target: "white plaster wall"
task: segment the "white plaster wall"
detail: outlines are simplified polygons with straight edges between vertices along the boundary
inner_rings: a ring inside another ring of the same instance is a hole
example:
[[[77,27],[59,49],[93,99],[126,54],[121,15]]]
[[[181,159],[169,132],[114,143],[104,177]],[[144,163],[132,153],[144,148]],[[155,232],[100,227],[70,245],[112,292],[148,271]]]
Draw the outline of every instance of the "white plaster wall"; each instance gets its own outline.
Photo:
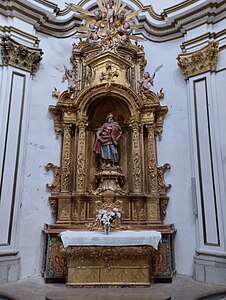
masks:
[[[226,221],[225,217],[226,205],[225,197],[226,187],[226,138],[225,134],[226,122],[225,114],[226,116],[226,107],[225,103],[226,87],[225,83],[226,81],[226,68],[225,70],[226,62],[226,50],[224,47],[224,50],[220,51],[219,55],[218,68],[218,72],[216,75],[216,92],[217,100],[216,98],[218,117],[217,121],[218,123],[219,129],[220,141],[219,145],[217,145],[220,150],[221,155],[220,159],[222,162],[223,174],[223,180],[221,180],[221,186],[222,196],[221,194],[222,200],[222,211],[221,211],[224,224],[225,247],[226,247]]]
[[[151,5],[156,13],[160,14],[163,10],[163,9],[168,8],[172,6],[176,5],[179,3],[184,2],[180,0],[160,0],[162,1],[156,0],[152,0],[150,4],[150,1],[148,0],[143,0],[141,1],[143,5]],[[65,8],[65,1],[63,0],[53,0],[55,1],[50,1],[58,5],[61,9]],[[67,1],[71,3],[76,3],[76,4],[80,2],[81,1],[75,0],[71,1]],[[32,3],[32,0],[28,0],[31,1]],[[124,2],[126,2],[125,0]]]
[[[56,99],[50,96],[55,85],[62,91],[66,89],[65,85],[61,84],[61,80],[63,71],[63,65],[70,66],[69,60],[71,53],[71,44],[75,41],[69,38],[65,40],[50,38],[44,35],[39,35],[41,42],[40,46],[44,53],[39,69],[33,80],[31,90],[31,98],[26,147],[24,183],[22,197],[20,227],[18,241],[18,245],[21,258],[21,277],[31,276],[40,273],[42,256],[42,229],[45,223],[53,223],[50,206],[48,200],[50,193],[45,187],[47,183],[51,183],[53,178],[51,170],[48,174],[43,167],[49,162],[59,165],[60,157],[60,139],[55,136],[53,118],[51,114],[48,110],[48,105],[56,103]]]
[[[160,105],[167,105],[169,110],[164,122],[162,138],[158,143],[158,164],[163,165],[170,162],[171,170],[165,172],[165,183],[173,185],[168,193],[170,198],[166,214],[165,224],[169,224],[174,223],[177,230],[176,239],[176,268],[178,273],[192,275],[193,269],[192,263],[196,245],[195,225],[195,221],[193,213],[193,205],[191,195],[191,172],[190,167],[191,163],[190,159],[188,118],[187,95],[186,83],[181,74],[176,58],[180,51],[180,45],[183,40],[176,40],[166,43],[145,43],[146,55],[148,63],[146,69],[152,72],[156,66],[163,64],[162,68],[156,75],[153,90],[157,93],[163,86],[165,96]]]

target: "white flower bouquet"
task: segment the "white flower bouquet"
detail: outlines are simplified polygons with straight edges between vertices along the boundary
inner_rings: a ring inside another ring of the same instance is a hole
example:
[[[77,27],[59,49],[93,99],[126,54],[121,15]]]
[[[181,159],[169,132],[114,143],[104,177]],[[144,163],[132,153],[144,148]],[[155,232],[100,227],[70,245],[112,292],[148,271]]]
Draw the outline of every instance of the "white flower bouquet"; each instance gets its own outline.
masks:
[[[117,208],[113,208],[113,210],[109,211],[108,211],[104,209],[102,209],[98,212],[97,219],[100,220],[101,224],[104,225],[110,225],[114,220],[118,218],[119,220],[121,217],[121,215],[118,209]]]

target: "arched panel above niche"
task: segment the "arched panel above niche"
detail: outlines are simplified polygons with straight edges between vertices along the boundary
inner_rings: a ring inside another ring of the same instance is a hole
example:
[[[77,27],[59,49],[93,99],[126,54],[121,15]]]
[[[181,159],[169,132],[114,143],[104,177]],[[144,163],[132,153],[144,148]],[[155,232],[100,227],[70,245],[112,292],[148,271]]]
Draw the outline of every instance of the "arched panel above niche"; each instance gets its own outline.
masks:
[[[97,99],[90,104],[87,110],[88,119],[89,123],[97,123],[101,122],[102,123],[105,121],[106,117],[110,110],[114,115],[116,120],[119,122],[123,125],[123,123],[129,123],[130,117],[131,119],[131,113],[127,103],[123,101],[113,94],[114,95],[107,95],[103,97]]]

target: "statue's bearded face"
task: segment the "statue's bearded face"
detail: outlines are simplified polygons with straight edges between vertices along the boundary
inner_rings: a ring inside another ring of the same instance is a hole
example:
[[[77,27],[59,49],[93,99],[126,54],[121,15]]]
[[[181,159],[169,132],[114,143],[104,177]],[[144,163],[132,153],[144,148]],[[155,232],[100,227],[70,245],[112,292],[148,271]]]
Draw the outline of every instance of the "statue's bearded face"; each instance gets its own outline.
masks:
[[[108,119],[108,123],[110,123],[114,122],[113,117],[110,116]]]

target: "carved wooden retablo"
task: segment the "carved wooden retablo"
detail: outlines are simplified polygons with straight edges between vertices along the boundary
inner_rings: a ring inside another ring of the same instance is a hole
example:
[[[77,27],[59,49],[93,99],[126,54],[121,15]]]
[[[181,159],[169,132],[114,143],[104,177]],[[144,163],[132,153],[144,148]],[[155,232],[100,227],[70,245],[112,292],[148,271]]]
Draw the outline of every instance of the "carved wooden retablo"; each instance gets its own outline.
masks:
[[[101,229],[95,224],[97,212],[106,205],[119,208],[122,212],[121,223],[117,228],[142,229],[154,229],[167,232],[171,230],[171,226],[163,225],[168,199],[166,192],[170,185],[164,184],[164,172],[171,167],[168,163],[158,167],[156,138],[161,137],[164,119],[168,107],[159,104],[164,95],[162,90],[157,94],[150,90],[154,76],[144,72],[146,61],[143,47],[132,43],[131,39],[141,40],[141,38],[132,35],[132,29],[136,28],[133,19],[137,13],[129,13],[120,1],[116,1],[113,10],[122,8],[124,15],[114,14],[112,19],[105,14],[110,14],[111,4],[104,8],[98,1],[99,9],[103,13],[97,16],[98,9],[94,12],[88,12],[73,4],[68,5],[72,10],[79,11],[82,16],[89,16],[85,20],[94,19],[86,24],[84,31],[80,36],[81,42],[73,45],[71,61],[73,65],[72,71],[65,68],[63,79],[68,81],[68,89],[61,93],[55,88],[52,95],[57,98],[57,103],[48,107],[54,117],[54,124],[56,133],[62,136],[61,160],[59,166],[49,163],[46,168],[54,172],[54,181],[47,186],[51,189],[50,202],[55,219],[55,224],[49,224],[48,229],[53,230],[74,229],[78,230]],[[83,36],[88,39],[82,41]]]

